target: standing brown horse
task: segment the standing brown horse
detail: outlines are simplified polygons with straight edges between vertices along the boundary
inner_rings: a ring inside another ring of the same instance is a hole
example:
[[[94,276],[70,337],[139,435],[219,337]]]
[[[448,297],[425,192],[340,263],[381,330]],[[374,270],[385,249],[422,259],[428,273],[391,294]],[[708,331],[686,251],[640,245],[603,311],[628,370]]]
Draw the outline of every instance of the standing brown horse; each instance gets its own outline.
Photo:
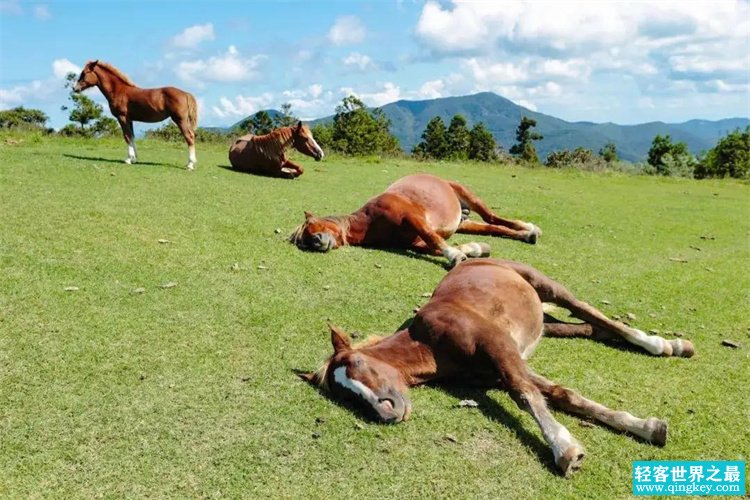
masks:
[[[355,245],[386,248],[404,248],[419,252],[446,256],[452,266],[470,257],[480,257],[489,255],[489,246],[483,243],[469,243],[454,247],[448,245],[445,240],[455,233],[462,233],[497,236],[514,239],[534,244],[541,233],[540,229],[533,224],[517,220],[505,219],[494,214],[484,202],[459,183],[446,181],[430,174],[417,174],[402,178],[387,188],[385,192],[373,198],[357,211],[347,216],[316,217],[309,212],[305,212],[305,222],[295,229],[289,240],[302,249],[324,252],[345,245]],[[486,223],[468,220],[465,216],[469,210],[477,212]]]
[[[694,353],[693,344],[685,340],[666,340],[612,320],[590,305],[577,299],[564,287],[530,266],[506,260],[480,259],[461,264],[446,275],[436,288],[429,302],[420,309],[409,326],[388,337],[375,339],[353,347],[347,337],[335,327],[330,327],[334,353],[318,371],[301,375],[303,379],[318,384],[339,397],[355,398],[384,422],[395,423],[407,419],[412,411],[406,388],[433,380],[454,378],[480,381],[488,386],[507,389],[516,403],[533,416],[552,450],[556,464],[566,477],[580,466],[584,456],[583,448],[553,416],[545,404],[545,400],[565,411],[595,419],[615,429],[628,432],[659,445],[666,444],[667,422],[654,418],[640,419],[624,411],[615,411],[586,398],[531,371],[525,361],[533,352],[544,333],[550,336],[582,336],[624,340],[654,355],[691,357]],[[543,302],[550,302],[566,308],[576,317],[588,323],[574,324],[544,323]]]
[[[121,126],[124,138],[128,146],[128,158],[124,161],[129,164],[137,162],[133,126],[133,121],[148,122],[160,122],[170,117],[181,131],[189,147],[187,170],[193,170],[197,161],[195,151],[195,132],[197,125],[197,106],[195,98],[190,94],[174,87],[165,87],[150,89],[139,88],[125,75],[113,66],[107,63],[96,60],[86,63],[74,88],[74,92],[80,92],[96,85],[109,103],[110,110]]]
[[[317,143],[308,127],[300,122],[295,126],[278,128],[267,134],[258,136],[251,134],[244,135],[236,140],[229,150],[229,160],[234,169],[262,175],[290,178],[295,178],[301,175],[304,171],[303,167],[287,157],[286,151],[291,145],[298,151],[319,161],[324,157],[323,151]]]

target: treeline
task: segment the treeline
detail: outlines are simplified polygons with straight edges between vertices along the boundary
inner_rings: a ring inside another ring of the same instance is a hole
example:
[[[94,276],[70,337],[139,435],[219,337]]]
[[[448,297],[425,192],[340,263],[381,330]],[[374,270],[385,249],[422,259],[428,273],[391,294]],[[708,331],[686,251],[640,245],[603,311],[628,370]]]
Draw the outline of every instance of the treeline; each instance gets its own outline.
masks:
[[[440,116],[433,117],[427,124],[419,142],[412,150],[412,155],[419,159],[458,161],[467,160],[538,165],[554,168],[574,168],[594,170],[614,168],[658,175],[704,178],[717,177],[750,178],[750,126],[743,131],[738,129],[719,140],[715,147],[697,156],[692,155],[684,142],[673,142],[670,136],[655,135],[645,164],[633,164],[619,160],[616,145],[610,141],[597,152],[581,147],[571,150],[561,150],[550,153],[542,165],[534,143],[544,138],[536,129],[536,120],[523,116],[516,130],[516,143],[506,152],[481,121],[470,128],[462,115],[454,115],[447,127]],[[390,131],[390,121],[380,108],[369,109],[355,96],[349,95],[338,105],[332,121],[313,126],[312,131],[316,140],[324,150],[350,156],[403,154],[398,141]],[[71,104],[61,107],[69,112],[70,123],[56,133],[65,136],[100,137],[120,135],[120,128],[116,121],[105,115],[102,107],[83,94],[71,92],[76,76],[70,73],[66,87],[72,88],[69,97]],[[276,128],[295,124],[300,120],[293,114],[291,104],[285,102],[273,117],[265,111],[260,111],[240,122],[232,130],[200,128],[195,133],[198,142],[227,142],[244,133],[265,134]],[[31,130],[54,133],[53,129],[46,127],[47,115],[40,110],[19,107],[0,112],[0,129]],[[146,132],[146,138],[183,142],[183,137],[177,126],[171,122]]]

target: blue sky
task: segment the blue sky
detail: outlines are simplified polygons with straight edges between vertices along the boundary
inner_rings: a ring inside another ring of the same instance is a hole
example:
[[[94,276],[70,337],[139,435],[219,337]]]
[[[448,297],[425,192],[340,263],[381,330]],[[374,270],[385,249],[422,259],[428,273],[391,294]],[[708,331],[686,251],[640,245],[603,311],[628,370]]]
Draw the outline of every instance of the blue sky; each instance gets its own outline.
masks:
[[[192,92],[199,100],[201,125],[228,125],[260,109],[277,108],[284,102],[292,102],[294,112],[305,119],[330,115],[341,98],[353,92],[370,105],[380,105],[400,99],[425,99],[492,91],[532,109],[573,121],[632,123],[651,121],[681,122],[692,118],[716,119],[750,115],[750,7],[747,0],[664,0],[656,2],[574,1],[371,1],[129,1],[48,1],[0,0],[0,110],[20,105],[43,109],[57,128],[68,121],[59,108],[67,99],[62,79],[67,71],[77,71],[88,59],[101,59],[116,65],[142,87],[173,85]],[[87,91],[98,101],[104,102],[97,89]]]

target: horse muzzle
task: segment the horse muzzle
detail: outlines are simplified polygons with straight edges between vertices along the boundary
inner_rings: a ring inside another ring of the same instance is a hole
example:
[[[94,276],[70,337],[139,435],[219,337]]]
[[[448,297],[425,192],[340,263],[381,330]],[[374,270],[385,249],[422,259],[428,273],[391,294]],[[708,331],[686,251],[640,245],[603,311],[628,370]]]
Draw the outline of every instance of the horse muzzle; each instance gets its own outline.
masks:
[[[311,236],[308,246],[308,249],[315,251],[322,252],[326,252],[332,249],[336,248],[336,243],[334,238],[330,234],[326,233],[317,233]]]
[[[374,407],[378,417],[383,423],[394,424],[407,420],[411,413],[411,402],[407,396],[393,389],[390,389],[382,395],[379,395],[378,402]]]

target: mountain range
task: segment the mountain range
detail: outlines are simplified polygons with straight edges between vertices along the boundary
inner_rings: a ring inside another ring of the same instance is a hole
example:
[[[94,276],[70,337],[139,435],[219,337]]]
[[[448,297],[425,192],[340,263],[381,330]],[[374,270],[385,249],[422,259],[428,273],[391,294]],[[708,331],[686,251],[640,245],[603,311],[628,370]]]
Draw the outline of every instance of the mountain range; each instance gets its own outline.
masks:
[[[503,148],[507,151],[515,142],[515,131],[522,117],[527,116],[537,121],[536,131],[545,137],[536,143],[540,158],[544,159],[551,152],[563,149],[574,149],[580,146],[597,152],[608,142],[614,142],[620,158],[630,161],[640,161],[645,159],[655,134],[670,135],[675,142],[685,142],[692,153],[697,154],[714,146],[720,138],[737,128],[743,129],[750,124],[750,118],[731,118],[715,121],[697,119],[679,123],[650,122],[636,125],[620,125],[612,123],[570,122],[528,109],[494,93],[485,92],[471,95],[414,101],[400,100],[380,107],[391,122],[391,132],[398,138],[403,149],[409,152],[421,139],[421,135],[429,121],[436,116],[440,116],[447,126],[454,115],[459,114],[466,118],[469,128],[478,122],[483,122]],[[309,121],[311,125],[330,122],[334,116]],[[269,114],[278,113],[274,110],[268,110]]]

